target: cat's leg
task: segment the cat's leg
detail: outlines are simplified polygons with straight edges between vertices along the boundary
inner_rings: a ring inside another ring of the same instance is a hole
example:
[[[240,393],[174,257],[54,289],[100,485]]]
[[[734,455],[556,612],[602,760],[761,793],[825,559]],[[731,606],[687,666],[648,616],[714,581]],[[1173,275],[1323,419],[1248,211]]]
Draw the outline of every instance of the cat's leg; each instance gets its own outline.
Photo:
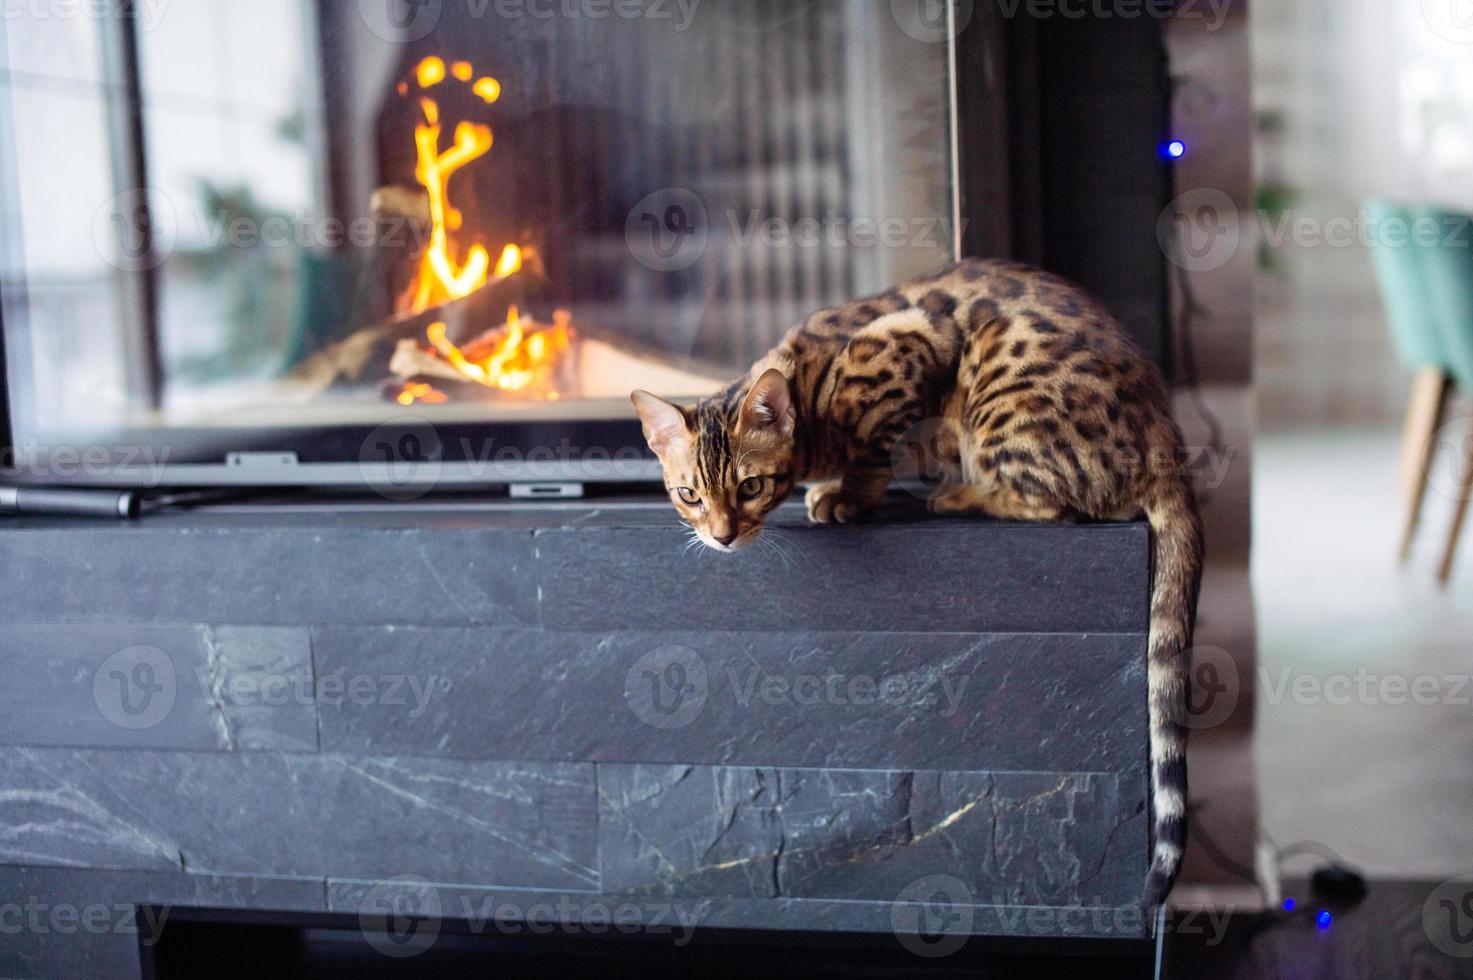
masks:
[[[893,474],[889,466],[852,466],[841,479],[818,484],[810,488],[805,495],[810,520],[816,523],[847,523],[861,519],[882,501]]]
[[[1026,496],[1012,489],[1000,486],[983,486],[963,484],[947,488],[947,492],[933,497],[929,503],[929,509],[936,514],[964,514],[988,516],[1000,519],[1025,521],[1054,522],[1070,519],[1070,509],[1040,497]]]

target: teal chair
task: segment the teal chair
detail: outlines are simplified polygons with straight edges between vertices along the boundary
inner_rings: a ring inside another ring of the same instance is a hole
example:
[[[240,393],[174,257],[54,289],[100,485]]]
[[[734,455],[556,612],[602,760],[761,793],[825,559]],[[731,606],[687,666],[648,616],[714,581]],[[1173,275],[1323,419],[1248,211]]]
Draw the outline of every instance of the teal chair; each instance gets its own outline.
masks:
[[[1445,370],[1464,393],[1473,393],[1473,223],[1468,215],[1420,207],[1413,213],[1429,226],[1435,220],[1438,231],[1436,242],[1421,250],[1433,322],[1436,327]],[[1439,580],[1445,583],[1450,579],[1459,540],[1473,494],[1473,435],[1468,435],[1454,448],[1462,469],[1455,501],[1455,514],[1439,570]]]
[[[1414,375],[1402,446],[1401,475],[1406,507],[1400,552],[1403,561],[1408,557],[1420,518],[1435,446],[1434,438],[1443,421],[1451,389],[1449,367],[1428,278],[1429,268],[1427,242],[1411,232],[1419,213],[1385,199],[1370,199],[1363,204],[1372,227],[1380,231],[1370,253],[1396,353]]]

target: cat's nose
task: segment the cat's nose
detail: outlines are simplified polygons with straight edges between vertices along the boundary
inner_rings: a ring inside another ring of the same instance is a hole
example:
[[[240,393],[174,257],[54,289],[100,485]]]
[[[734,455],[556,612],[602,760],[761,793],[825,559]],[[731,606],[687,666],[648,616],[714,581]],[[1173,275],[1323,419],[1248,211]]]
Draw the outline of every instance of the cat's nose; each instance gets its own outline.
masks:
[[[736,539],[737,535],[736,531],[732,530],[723,535],[713,534],[713,538],[719,543],[724,546],[728,546]]]

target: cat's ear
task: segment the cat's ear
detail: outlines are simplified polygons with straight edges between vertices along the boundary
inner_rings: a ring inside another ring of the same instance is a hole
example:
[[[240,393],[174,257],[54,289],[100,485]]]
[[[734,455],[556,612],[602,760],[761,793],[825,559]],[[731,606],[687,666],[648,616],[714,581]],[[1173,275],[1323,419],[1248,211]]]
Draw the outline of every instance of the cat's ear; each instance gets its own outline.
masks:
[[[689,434],[686,417],[680,408],[646,391],[637,390],[632,393],[631,398],[642,424],[645,437],[651,449],[658,455],[663,455],[669,447],[683,441],[688,442]]]
[[[779,369],[771,368],[758,378],[744,400],[739,417],[739,429],[769,429],[785,437],[793,435],[796,420],[789,381]]]

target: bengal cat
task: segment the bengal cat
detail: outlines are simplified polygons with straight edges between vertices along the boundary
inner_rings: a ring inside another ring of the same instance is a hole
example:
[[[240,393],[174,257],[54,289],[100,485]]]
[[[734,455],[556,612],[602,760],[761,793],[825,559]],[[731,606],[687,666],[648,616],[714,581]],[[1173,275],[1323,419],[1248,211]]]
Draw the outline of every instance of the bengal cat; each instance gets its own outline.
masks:
[[[632,396],[650,446],[661,462],[667,490],[679,514],[709,547],[729,553],[755,541],[768,514],[788,497],[795,483],[805,483],[809,518],[820,523],[857,521],[878,504],[895,475],[896,457],[919,451],[923,468],[944,475],[929,501],[932,510],[1028,521],[1117,520],[1144,516],[1152,529],[1154,567],[1148,665],[1154,845],[1143,901],[1148,908],[1162,903],[1179,871],[1186,827],[1185,710],[1188,666],[1184,661],[1193,627],[1202,556],[1202,530],[1192,489],[1182,474],[1180,432],[1169,416],[1166,391],[1155,367],[1098,302],[1059,276],[1007,260],[970,260],[875,297],[813,314],[731,387],[691,408],[678,407],[640,390]]]

